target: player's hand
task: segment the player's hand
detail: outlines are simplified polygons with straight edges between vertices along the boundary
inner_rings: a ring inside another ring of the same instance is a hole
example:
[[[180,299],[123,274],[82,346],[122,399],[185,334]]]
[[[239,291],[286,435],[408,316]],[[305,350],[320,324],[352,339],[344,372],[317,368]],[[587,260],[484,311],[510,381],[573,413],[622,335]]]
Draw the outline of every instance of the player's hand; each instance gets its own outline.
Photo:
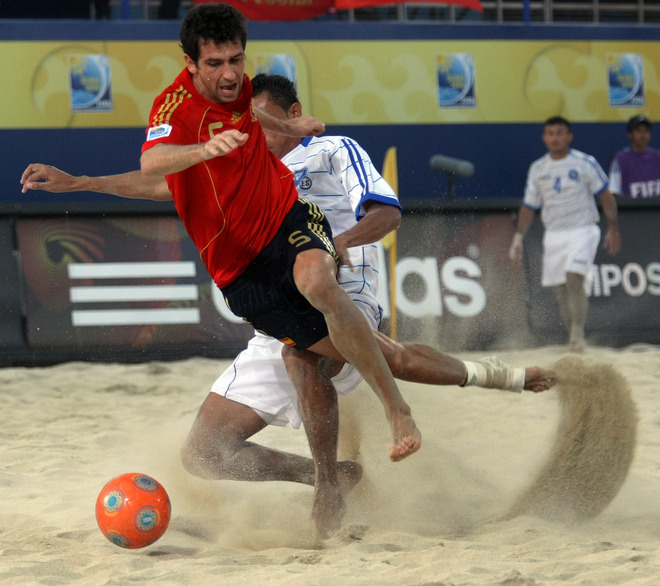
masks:
[[[351,271],[355,269],[351,262],[350,259],[347,246],[344,244],[344,240],[341,235],[333,238],[335,249],[339,258],[340,266],[348,266]]]
[[[203,154],[204,160],[226,155],[242,146],[247,142],[249,135],[241,132],[235,129],[231,129],[215,135],[203,145]]]
[[[523,236],[517,231],[514,236],[509,249],[508,254],[509,259],[517,266],[521,266],[522,262],[523,244]]]
[[[310,116],[299,116],[301,117],[291,118],[288,123],[292,130],[292,135],[303,138],[303,137],[316,136],[323,134],[325,131],[325,124]]]
[[[616,255],[620,251],[621,247],[621,239],[618,227],[610,227],[607,232],[603,244],[603,248],[605,248],[610,255]]]
[[[30,164],[23,173],[19,182],[23,185],[22,193],[27,193],[28,190],[45,191],[56,193],[65,193],[75,190],[77,178],[51,165],[37,164]]]

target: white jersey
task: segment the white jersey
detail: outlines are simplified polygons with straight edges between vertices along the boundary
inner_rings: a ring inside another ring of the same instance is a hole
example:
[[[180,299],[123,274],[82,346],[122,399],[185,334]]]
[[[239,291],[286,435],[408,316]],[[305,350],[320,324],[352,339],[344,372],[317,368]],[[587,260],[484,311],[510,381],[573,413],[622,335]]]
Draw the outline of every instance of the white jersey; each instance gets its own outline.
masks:
[[[374,167],[367,153],[352,139],[342,136],[324,136],[304,139],[301,144],[282,158],[282,162],[294,172],[294,180],[299,194],[318,206],[324,213],[330,224],[333,235],[338,235],[353,227],[365,213],[363,206],[366,201],[383,203],[400,207],[398,200],[392,189]],[[368,288],[376,296],[378,251],[374,244],[349,249],[349,256],[354,267],[352,272],[345,266],[339,269],[339,284],[351,291]]]
[[[352,228],[365,213],[363,206],[366,201],[390,204],[399,207],[398,200],[392,189],[376,170],[366,152],[352,139],[340,136],[324,136],[304,139],[301,144],[281,159],[293,172],[299,194],[320,207],[330,224],[334,236]],[[288,377],[281,355],[282,342],[256,332],[245,351],[240,353],[231,366],[215,382],[211,391],[252,408],[269,424],[297,428],[302,424],[297,407],[296,391]],[[338,280],[364,314],[373,328],[377,329],[381,324],[382,310],[376,299],[378,276],[378,257],[376,244],[348,249],[354,271],[345,266],[340,268]],[[332,379],[338,393],[344,394],[354,389],[362,380],[358,372],[347,363],[340,373]]]
[[[608,187],[608,177],[594,157],[571,148],[565,158],[557,160],[552,159],[548,153],[531,164],[529,169],[523,202],[524,206],[534,210],[541,210],[541,221],[547,230],[566,230],[599,222],[599,214],[595,199],[599,195]]]

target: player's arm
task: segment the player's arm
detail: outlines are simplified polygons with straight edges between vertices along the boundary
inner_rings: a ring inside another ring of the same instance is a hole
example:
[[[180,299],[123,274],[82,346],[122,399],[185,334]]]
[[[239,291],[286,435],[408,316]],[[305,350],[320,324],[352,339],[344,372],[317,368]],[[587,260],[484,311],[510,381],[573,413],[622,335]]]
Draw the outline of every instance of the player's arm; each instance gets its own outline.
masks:
[[[30,164],[23,173],[20,182],[23,186],[22,190],[23,194],[30,190],[57,193],[64,193],[86,191],[109,194],[130,199],[146,199],[158,201],[164,201],[171,200],[171,195],[164,176],[147,176],[138,171],[106,176],[100,176],[96,177],[71,175],[51,165],[37,164]]]
[[[609,171],[609,188],[611,194],[617,197],[622,195],[622,180],[620,163],[617,157],[615,156],[611,163]]]
[[[302,138],[312,136],[317,136],[325,132],[325,124],[310,116],[301,116],[290,118],[285,120],[274,117],[263,111],[253,106],[253,110],[264,130],[277,134],[297,138]]]
[[[608,226],[608,228],[604,239],[603,246],[609,253],[613,255],[619,252],[621,248],[621,240],[618,223],[618,215],[617,204],[614,195],[606,188],[600,195],[600,199],[603,210]]]
[[[522,205],[519,210],[516,230],[510,246],[508,254],[510,259],[516,266],[520,266],[522,264],[523,242],[524,236],[530,228],[534,219],[535,211],[532,209]]]
[[[368,201],[363,204],[366,214],[353,227],[339,235],[333,237],[336,250],[343,264],[349,264],[348,248],[370,244],[380,240],[392,231],[398,229],[401,219],[401,210],[396,206],[372,201]]]
[[[159,143],[143,151],[140,162],[142,172],[147,175],[154,175],[163,176],[173,174],[184,170],[197,164],[213,158],[226,155],[245,144],[250,136],[235,129],[231,129],[214,135],[209,141],[200,144],[180,145]]]

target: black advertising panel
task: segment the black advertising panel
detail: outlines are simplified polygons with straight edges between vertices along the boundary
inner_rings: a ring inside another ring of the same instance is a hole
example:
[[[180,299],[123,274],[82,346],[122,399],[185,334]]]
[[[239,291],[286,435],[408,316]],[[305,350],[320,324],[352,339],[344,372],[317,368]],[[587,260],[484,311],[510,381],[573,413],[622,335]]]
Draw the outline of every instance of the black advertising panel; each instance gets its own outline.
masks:
[[[251,335],[252,329],[227,311],[196,250],[177,217],[90,217],[23,219],[17,220],[17,236],[25,287],[27,341],[31,348],[73,347],[90,349],[128,346],[137,348],[195,344],[213,345],[218,356],[242,348]]]

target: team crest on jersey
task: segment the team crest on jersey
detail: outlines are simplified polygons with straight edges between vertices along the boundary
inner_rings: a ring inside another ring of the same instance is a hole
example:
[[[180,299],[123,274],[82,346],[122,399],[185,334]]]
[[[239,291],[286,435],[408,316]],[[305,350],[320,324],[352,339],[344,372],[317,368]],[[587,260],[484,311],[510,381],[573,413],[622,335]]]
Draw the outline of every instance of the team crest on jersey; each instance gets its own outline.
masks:
[[[154,127],[149,128],[146,140],[148,141],[157,139],[169,136],[172,130],[172,126],[168,124],[161,124],[161,125]]]
[[[246,112],[232,112],[231,123],[232,125],[236,126],[244,116],[245,116]]]
[[[576,181],[578,180],[579,175],[577,170],[575,169],[570,169],[568,175],[571,180]]]
[[[308,168],[304,168],[294,173],[294,181],[297,188],[303,190],[307,190],[311,189],[312,185],[312,180],[308,176]]]

